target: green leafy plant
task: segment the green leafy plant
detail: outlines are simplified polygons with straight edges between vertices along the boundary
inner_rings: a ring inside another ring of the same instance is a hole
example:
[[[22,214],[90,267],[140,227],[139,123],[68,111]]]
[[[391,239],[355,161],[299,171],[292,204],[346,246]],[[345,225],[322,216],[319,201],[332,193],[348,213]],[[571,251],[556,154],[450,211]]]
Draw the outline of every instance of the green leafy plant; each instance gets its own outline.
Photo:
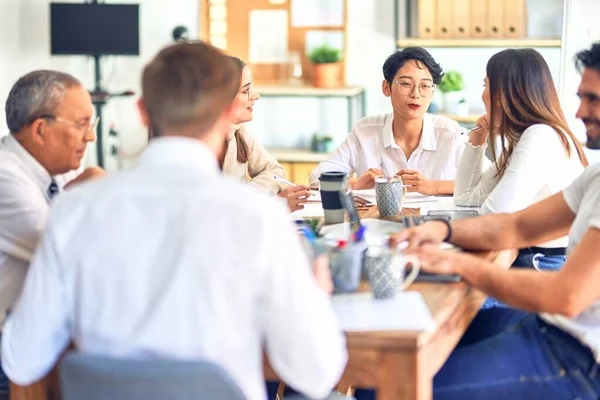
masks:
[[[465,82],[461,73],[455,70],[446,73],[443,78],[439,86],[439,90],[444,93],[450,92],[454,92],[463,90],[465,86]]]
[[[311,142],[311,150],[315,152],[327,152],[331,146],[333,142],[333,138],[327,135],[320,135],[316,133],[312,135]]]
[[[311,62],[315,64],[330,63],[338,63],[341,59],[341,54],[340,50],[332,47],[326,44],[315,48],[310,52],[307,55]]]

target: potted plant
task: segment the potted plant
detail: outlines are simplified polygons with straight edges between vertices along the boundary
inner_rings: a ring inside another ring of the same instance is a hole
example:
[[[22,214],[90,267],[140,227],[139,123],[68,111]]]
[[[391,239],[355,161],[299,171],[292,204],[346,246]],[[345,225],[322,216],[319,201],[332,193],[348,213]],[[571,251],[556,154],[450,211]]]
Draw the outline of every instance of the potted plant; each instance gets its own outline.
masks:
[[[307,55],[313,66],[313,75],[315,87],[328,88],[338,87],[342,85],[341,78],[342,67],[340,50],[325,44],[315,48],[310,52]]]
[[[325,135],[319,135],[315,133],[312,137],[311,144],[311,150],[314,152],[323,153],[327,153],[333,151],[333,138],[329,136]]]
[[[455,115],[457,112],[457,107],[461,99],[463,99],[463,91],[465,84],[462,74],[456,70],[452,70],[445,74],[439,86],[439,90],[444,94],[444,109],[449,113]]]

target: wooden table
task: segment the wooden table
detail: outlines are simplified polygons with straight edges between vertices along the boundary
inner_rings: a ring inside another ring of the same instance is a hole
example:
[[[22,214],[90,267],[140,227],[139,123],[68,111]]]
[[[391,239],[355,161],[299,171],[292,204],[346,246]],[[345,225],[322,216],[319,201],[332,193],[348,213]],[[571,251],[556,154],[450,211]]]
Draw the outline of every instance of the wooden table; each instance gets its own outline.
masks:
[[[485,295],[463,283],[444,284],[434,283],[420,283],[411,285],[410,290],[420,291],[434,319],[437,328],[433,331],[421,332],[388,331],[384,332],[346,332],[349,361],[340,382],[340,387],[367,387],[377,389],[379,400],[430,399],[432,395],[432,379],[451,353],[485,300]],[[10,394],[11,400],[60,400],[56,368],[46,378],[27,386],[19,386],[11,383]],[[500,266],[508,268],[516,256],[516,251],[479,253],[479,256],[493,261]],[[359,211],[362,218],[379,218],[377,207],[370,207]],[[279,379],[266,361],[265,366],[265,376],[271,380]],[[403,209],[403,215],[419,215],[420,209]],[[394,220],[399,218],[388,218]]]
[[[420,291],[434,319],[437,328],[433,331],[410,332],[400,331],[372,332],[346,332],[349,360],[338,387],[345,388],[350,386],[377,389],[377,400],[432,399],[432,379],[447,359],[464,333],[486,298],[484,294],[463,283],[442,284],[438,283],[418,283],[410,286],[409,290]],[[478,253],[477,255],[492,261],[502,267],[507,268],[511,265],[516,255],[516,251]],[[376,206],[359,211],[361,218],[379,218]],[[276,380],[277,376],[266,361],[265,374],[269,380]],[[403,209],[403,215],[419,215],[420,209]],[[388,220],[399,220],[398,216]]]

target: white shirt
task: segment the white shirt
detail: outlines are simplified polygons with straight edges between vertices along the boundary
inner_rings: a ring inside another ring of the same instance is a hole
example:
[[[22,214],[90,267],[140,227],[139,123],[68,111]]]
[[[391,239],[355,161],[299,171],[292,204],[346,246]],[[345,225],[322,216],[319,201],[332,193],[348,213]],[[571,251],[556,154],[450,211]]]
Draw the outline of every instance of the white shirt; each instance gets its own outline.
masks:
[[[326,160],[321,162],[310,174],[310,186],[314,188],[319,187],[319,177],[322,172],[339,171],[347,174],[354,173],[360,176],[372,167],[382,170],[386,176],[393,176],[400,170],[405,168],[418,171],[426,178],[432,180],[454,180],[459,160],[464,148],[467,137],[461,134],[463,130],[457,122],[441,116],[425,114],[423,118],[423,125],[421,138],[418,146],[408,159],[403,151],[395,142],[392,129],[393,119],[393,114],[365,117],[356,123],[352,131],[344,141]]]
[[[482,213],[512,213],[526,208],[532,204],[560,192],[573,182],[584,170],[574,145],[570,139],[571,156],[567,155],[559,136],[553,128],[544,124],[537,124],[529,127],[523,132],[514,149],[504,173],[501,177],[497,176],[497,169],[495,163],[488,167],[484,165],[486,145],[474,146],[468,143],[461,158],[455,183],[454,200],[455,204],[461,206],[480,206]],[[565,237],[540,245],[544,247],[566,247],[569,239]]]
[[[134,169],[77,187],[54,202],[45,235],[31,265],[21,297],[7,321],[2,340],[2,367],[11,380],[19,384],[28,384],[48,374],[71,339],[81,352],[118,357],[166,357],[191,360],[200,359],[212,361],[226,370],[250,400],[263,400],[266,396],[262,365],[263,343],[274,368],[283,380],[310,397],[325,397],[341,377],[347,358],[344,336],[341,332],[329,298],[315,283],[310,264],[285,209],[266,193],[220,175],[215,155],[200,141],[182,138],[159,138],[151,141]]]
[[[52,178],[40,163],[23,148],[13,135],[8,135],[0,138],[0,330],[3,325],[6,313],[13,305],[21,290],[29,262],[38,243],[40,235],[46,224],[49,207],[48,189]],[[66,183],[77,176],[78,171],[74,171],[54,177],[60,191]]]
[[[600,229],[600,164],[595,164],[586,168],[582,175],[562,193],[568,206],[576,216],[569,232],[569,243],[567,251],[568,257],[574,251],[587,231],[591,228]],[[600,301],[596,301],[576,317],[568,318],[561,315],[544,313],[540,315],[543,319],[569,333],[591,348],[597,362],[600,363]]]

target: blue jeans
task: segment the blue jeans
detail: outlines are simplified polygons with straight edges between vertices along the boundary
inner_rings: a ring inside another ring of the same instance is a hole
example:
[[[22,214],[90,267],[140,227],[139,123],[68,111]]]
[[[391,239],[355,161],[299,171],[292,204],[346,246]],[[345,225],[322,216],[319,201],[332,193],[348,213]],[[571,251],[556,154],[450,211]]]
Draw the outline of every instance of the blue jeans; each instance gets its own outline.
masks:
[[[480,310],[459,342],[458,347],[470,345],[479,341],[493,336],[520,322],[527,313],[523,311],[510,307],[492,297],[488,297]],[[518,256],[512,264],[512,268],[535,268],[546,271],[556,271],[562,268],[566,260],[566,256],[560,255],[548,255],[538,254],[528,251],[520,251]]]
[[[433,382],[434,400],[472,399],[501,400],[507,399],[520,400],[542,399],[549,400],[576,399],[587,400],[598,399],[600,395],[600,380],[599,367],[590,350],[568,334],[546,323],[533,314],[528,314],[521,323],[496,336],[469,346],[455,350],[435,377]],[[355,397],[359,400],[375,399],[375,391],[357,390]]]
[[[8,400],[9,398],[9,380],[7,376],[5,375],[0,362],[0,400]],[[2,336],[0,332],[0,334],[0,344]]]

